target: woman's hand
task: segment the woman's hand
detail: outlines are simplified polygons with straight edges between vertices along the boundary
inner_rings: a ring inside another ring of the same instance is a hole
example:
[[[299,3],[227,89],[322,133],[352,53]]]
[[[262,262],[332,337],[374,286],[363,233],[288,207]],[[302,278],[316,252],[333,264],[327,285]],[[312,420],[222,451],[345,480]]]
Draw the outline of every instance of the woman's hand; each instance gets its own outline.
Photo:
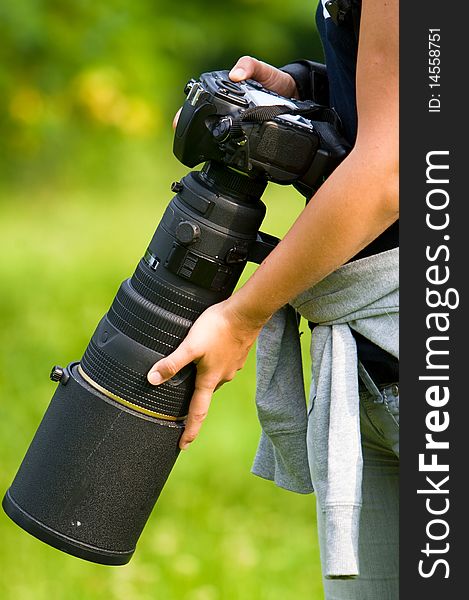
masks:
[[[158,385],[168,380],[190,362],[196,362],[197,368],[194,393],[190,405],[184,433],[181,437],[179,447],[184,450],[195,439],[207,414],[213,393],[224,383],[233,379],[237,371],[243,367],[250,349],[258,335],[262,325],[253,323],[242,317],[232,307],[229,299],[207,309],[194,323],[187,336],[174,352],[155,364],[148,373],[148,379],[151,384]]]
[[[237,62],[231,70],[229,74],[230,79],[235,82],[239,82],[248,79],[252,79],[259,82],[266,88],[288,98],[299,98],[295,80],[288,74],[266,63],[249,56],[243,56]],[[173,129],[176,129],[177,124],[182,107],[180,108],[173,119]]]
[[[266,63],[249,56],[243,56],[237,62],[228,75],[232,81],[237,82],[248,79],[252,79],[259,82],[266,88],[288,98],[299,98],[296,83],[292,76]]]

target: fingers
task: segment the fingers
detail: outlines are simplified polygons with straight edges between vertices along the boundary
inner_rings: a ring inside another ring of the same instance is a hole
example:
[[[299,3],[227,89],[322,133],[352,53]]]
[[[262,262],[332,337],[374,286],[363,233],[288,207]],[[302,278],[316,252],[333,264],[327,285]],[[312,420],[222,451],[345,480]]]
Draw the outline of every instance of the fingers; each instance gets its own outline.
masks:
[[[232,372],[227,374],[224,378],[220,379],[214,390],[215,391],[219,390],[224,384],[233,380],[236,374],[236,371],[232,371]]]
[[[177,126],[178,121],[182,110],[182,106],[177,112],[174,117],[172,124],[173,129],[175,130]]]
[[[237,62],[230,72],[229,75],[231,80],[237,82],[247,79],[253,79],[260,82],[266,87],[275,75],[275,68],[252,57],[246,56],[242,56]]]
[[[158,385],[166,381],[174,376],[185,366],[191,362],[196,358],[195,354],[190,350],[188,344],[182,343],[175,351],[163,359],[154,364],[147,376],[149,382],[154,385]]]
[[[179,444],[180,450],[186,450],[190,443],[195,440],[207,415],[214,389],[215,388],[209,387],[197,386],[197,384],[191,401],[184,431],[180,439]]]
[[[239,82],[248,79],[253,79],[259,82],[265,88],[276,92],[287,97],[299,98],[295,80],[288,74],[266,63],[249,56],[242,56],[237,62],[228,75],[232,81]]]

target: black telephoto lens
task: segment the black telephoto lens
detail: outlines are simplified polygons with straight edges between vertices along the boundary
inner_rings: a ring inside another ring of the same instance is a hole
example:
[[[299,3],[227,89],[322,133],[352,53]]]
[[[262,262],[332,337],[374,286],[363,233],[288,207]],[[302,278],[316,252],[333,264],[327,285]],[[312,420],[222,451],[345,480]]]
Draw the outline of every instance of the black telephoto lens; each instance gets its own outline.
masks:
[[[155,362],[173,351],[183,340],[194,321],[208,306],[226,299],[233,291],[254,245],[266,208],[260,200],[267,181],[247,177],[211,161],[199,172],[192,172],[172,187],[176,194],[169,204],[145,254],[132,277],[122,283],[109,310],[99,323],[80,362],[72,363],[66,368],[54,367],[50,377],[59,384],[14,480],[3,500],[4,510],[17,524],[37,538],[65,552],[93,562],[110,565],[125,565],[133,555],[138,539],[178,455],[178,445],[194,386],[195,366],[190,364],[171,380],[157,387],[148,384],[147,373]]]

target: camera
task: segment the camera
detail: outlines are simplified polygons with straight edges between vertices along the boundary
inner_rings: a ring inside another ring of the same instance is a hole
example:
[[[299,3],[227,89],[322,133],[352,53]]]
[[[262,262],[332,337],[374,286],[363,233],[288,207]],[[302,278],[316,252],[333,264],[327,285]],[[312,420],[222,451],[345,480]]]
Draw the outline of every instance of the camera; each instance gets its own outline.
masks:
[[[280,184],[293,184],[307,197],[311,196],[349,151],[349,145],[340,134],[340,123],[337,114],[330,108],[311,101],[301,101],[280,96],[252,80],[235,83],[230,80],[226,70],[202,74],[198,80],[190,80],[185,89],[187,98],[179,118],[174,140],[174,154],[185,166],[194,167],[203,162],[214,161],[252,177],[258,177]]]
[[[227,298],[233,291],[247,261],[261,262],[279,240],[259,231],[267,207],[260,201],[268,181],[294,185],[309,195],[346,155],[348,148],[338,132],[336,115],[328,107],[282,98],[252,81],[235,84],[229,80],[227,71],[215,71],[190,81],[186,88],[186,98],[174,138],[174,154],[188,168],[205,162],[201,171],[193,171],[171,186],[174,195],[132,277],[122,282],[110,307],[99,323],[80,361],[52,368],[51,379],[59,384],[2,504],[6,513],[21,527],[39,539],[69,554],[101,564],[122,565],[130,560],[139,537],[178,456],[178,445],[194,387],[195,365],[188,365],[170,380],[157,387],[148,384],[147,373],[153,364],[177,348],[198,316],[211,305]]]

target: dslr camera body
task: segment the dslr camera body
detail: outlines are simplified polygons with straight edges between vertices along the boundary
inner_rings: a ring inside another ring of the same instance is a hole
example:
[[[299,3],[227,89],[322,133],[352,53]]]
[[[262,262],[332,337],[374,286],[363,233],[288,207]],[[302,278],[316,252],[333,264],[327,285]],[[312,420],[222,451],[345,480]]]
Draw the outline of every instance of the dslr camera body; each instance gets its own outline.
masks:
[[[258,177],[280,184],[294,184],[308,199],[346,155],[351,147],[340,134],[340,123],[337,114],[327,106],[322,106],[312,101],[301,101],[280,96],[253,80],[236,83],[229,80],[228,71],[216,71],[202,74],[198,80],[190,80],[184,89],[187,97],[179,118],[174,140],[174,154],[185,165],[191,168],[208,161],[214,161],[252,177]]]

